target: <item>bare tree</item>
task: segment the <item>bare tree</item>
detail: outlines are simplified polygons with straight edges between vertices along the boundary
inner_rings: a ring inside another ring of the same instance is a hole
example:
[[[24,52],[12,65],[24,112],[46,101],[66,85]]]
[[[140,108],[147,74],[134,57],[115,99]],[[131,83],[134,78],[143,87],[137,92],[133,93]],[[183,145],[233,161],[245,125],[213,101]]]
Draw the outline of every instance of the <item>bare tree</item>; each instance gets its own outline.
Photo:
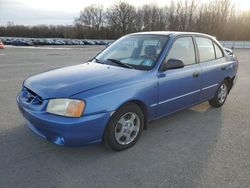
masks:
[[[105,10],[102,6],[92,5],[84,8],[80,13],[79,17],[74,20],[74,25],[68,26],[48,26],[46,25],[32,26],[15,25],[11,22],[5,26],[0,26],[0,36],[45,37],[57,37],[80,38],[90,38],[115,39],[125,34],[138,31],[168,30],[183,31],[194,31],[211,34],[219,39],[226,40],[250,40],[250,10],[246,11],[241,11],[234,8],[230,0],[213,0],[209,2],[200,3],[196,0],[176,1],[172,0],[168,6],[160,7],[155,4],[149,4],[143,5],[137,8],[125,2],[118,2],[111,7]]]
[[[80,14],[79,18],[76,18],[75,21],[76,24],[81,25],[95,29],[95,30],[99,30],[100,28],[100,27],[104,25],[104,11],[102,6],[92,5],[87,7],[85,7],[81,12],[80,10]]]
[[[125,2],[120,2],[116,4],[115,4],[110,8],[107,10],[106,17],[109,25],[112,29],[117,35],[121,35],[126,33],[135,31],[136,16],[137,16],[135,7]]]
[[[156,4],[151,4],[147,5],[148,4],[144,5],[140,8],[138,9],[137,14],[140,13],[140,16],[142,23],[143,30],[147,31],[160,30],[164,30],[167,28],[167,24],[166,13],[164,9],[163,8],[159,8]]]

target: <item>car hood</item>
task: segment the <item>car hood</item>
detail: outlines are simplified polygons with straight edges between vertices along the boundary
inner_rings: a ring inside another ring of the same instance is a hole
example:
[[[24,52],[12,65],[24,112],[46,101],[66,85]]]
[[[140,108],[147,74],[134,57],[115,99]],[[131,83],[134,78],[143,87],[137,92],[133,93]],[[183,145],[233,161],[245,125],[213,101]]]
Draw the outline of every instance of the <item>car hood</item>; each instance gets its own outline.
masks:
[[[55,98],[69,97],[79,93],[106,85],[120,82],[124,83],[126,81],[136,79],[134,78],[145,72],[143,71],[135,70],[121,67],[113,66],[91,62],[88,62],[83,64],[66,67],[61,68],[52,70],[27,78],[24,83],[24,87],[26,87],[40,96],[44,99]]]

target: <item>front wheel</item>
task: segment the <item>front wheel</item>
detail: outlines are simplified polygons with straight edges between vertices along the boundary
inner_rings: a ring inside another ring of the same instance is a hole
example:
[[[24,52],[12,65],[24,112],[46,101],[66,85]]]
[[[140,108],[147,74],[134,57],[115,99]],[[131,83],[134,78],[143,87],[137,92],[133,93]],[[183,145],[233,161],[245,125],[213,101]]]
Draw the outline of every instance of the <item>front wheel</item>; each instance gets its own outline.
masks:
[[[125,105],[124,105],[113,114],[108,124],[104,134],[103,141],[105,145],[108,149],[113,149],[111,150],[119,151],[130,148],[132,146],[136,143],[143,129],[144,125],[144,115],[142,111],[139,106],[133,103],[129,103]]]
[[[209,99],[209,104],[212,106],[217,108],[222,106],[225,103],[229,90],[228,84],[229,85],[226,80],[224,80],[219,87],[214,97],[214,99],[213,97],[210,101]]]

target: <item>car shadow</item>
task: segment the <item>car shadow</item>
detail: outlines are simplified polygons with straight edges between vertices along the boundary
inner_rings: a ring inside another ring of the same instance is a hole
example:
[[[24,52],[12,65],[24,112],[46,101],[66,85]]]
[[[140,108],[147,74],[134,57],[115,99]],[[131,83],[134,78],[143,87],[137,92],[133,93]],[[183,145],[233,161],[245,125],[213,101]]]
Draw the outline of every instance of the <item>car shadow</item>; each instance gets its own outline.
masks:
[[[192,108],[178,112],[167,117],[159,119],[149,124],[147,131],[144,131],[140,139],[136,145],[130,149],[120,152],[112,152],[108,151],[100,144],[81,147],[63,147],[52,144],[42,139],[33,133],[23,124],[15,128],[0,134],[0,148],[1,152],[0,161],[0,168],[3,173],[0,174],[0,181],[3,185],[14,186],[17,182],[22,187],[34,185],[39,181],[39,186],[46,187],[75,187],[85,185],[85,187],[98,187],[99,184],[103,187],[174,187],[195,187],[199,186],[200,178],[215,147],[220,133],[222,124],[221,119],[221,109],[210,108],[207,103],[203,103]]]

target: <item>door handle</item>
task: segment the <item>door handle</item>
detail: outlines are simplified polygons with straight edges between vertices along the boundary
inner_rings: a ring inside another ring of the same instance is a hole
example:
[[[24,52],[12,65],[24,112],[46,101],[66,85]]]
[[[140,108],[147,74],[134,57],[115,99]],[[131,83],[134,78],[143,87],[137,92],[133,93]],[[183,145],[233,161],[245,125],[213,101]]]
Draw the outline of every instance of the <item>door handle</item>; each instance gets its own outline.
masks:
[[[198,72],[194,72],[193,75],[194,78],[200,77],[199,76],[200,73]]]
[[[224,67],[221,67],[221,70],[226,70],[226,69],[225,65]]]

